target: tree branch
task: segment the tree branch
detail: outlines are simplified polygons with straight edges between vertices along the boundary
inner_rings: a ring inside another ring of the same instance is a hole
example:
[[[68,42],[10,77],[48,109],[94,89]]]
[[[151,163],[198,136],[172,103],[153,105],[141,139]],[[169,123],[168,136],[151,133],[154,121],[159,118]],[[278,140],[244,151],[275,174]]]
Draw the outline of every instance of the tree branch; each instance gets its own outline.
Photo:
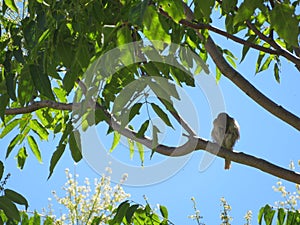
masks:
[[[280,55],[284,52],[276,50],[275,50],[258,45],[247,41],[243,39],[228,33],[225,31],[219,29],[208,24],[198,23],[197,24],[189,22],[190,21],[185,20],[181,20],[180,22],[181,24],[189,27],[195,29],[206,29],[214,32],[232,40],[236,42],[254,49],[265,52],[266,53],[277,55]]]
[[[257,29],[254,24],[247,20],[246,23],[249,28],[261,39],[267,43],[275,49],[278,54],[293,62],[298,70],[300,71],[300,58],[291,54],[290,52],[285,49],[284,49],[273,40],[273,39],[266,36]]]
[[[173,157],[185,155],[197,150],[202,150],[210,153],[219,157],[228,159],[237,163],[246,165],[260,170],[267,173],[286,180],[289,181],[300,184],[300,174],[294,172],[281,167],[275,165],[265,160],[240,152],[230,151],[200,137],[195,137],[189,137],[186,143],[178,147],[172,147],[161,144],[156,147],[156,152],[164,155]],[[56,102],[49,100],[44,100],[39,102],[35,102],[30,105],[26,107],[16,108],[10,109],[6,109],[5,114],[8,115],[15,115],[19,114],[30,113],[43,108],[50,108],[60,110],[65,110],[72,111],[74,105],[71,103],[62,103]],[[109,112],[105,108],[98,104],[97,103],[95,107],[103,111],[107,118],[106,120],[107,124],[124,136],[140,143],[152,150],[153,142],[149,137],[136,138],[136,132],[128,128],[121,128],[121,126]]]
[[[205,43],[204,45],[207,51],[222,74],[230,80],[245,93],[258,104],[271,113],[283,121],[300,131],[300,118],[274,102],[262,93],[257,89],[237,71],[229,65],[229,63],[225,60],[223,56],[210,36],[206,39],[199,33],[197,29],[195,29],[200,39]],[[189,7],[184,3],[183,4],[186,16],[189,21],[193,21],[194,18],[193,13]],[[183,25],[187,24],[185,19],[178,22],[180,23],[184,21]]]

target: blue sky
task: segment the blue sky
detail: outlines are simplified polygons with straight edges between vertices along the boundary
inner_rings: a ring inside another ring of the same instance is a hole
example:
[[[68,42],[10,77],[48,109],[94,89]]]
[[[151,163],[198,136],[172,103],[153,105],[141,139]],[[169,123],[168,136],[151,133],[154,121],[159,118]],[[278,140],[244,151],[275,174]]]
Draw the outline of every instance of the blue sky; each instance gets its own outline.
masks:
[[[125,190],[132,195],[131,200],[144,204],[143,194],[147,196],[148,200],[152,205],[161,204],[168,208],[171,221],[176,224],[196,224],[196,222],[188,219],[188,215],[193,214],[193,205],[190,197],[195,197],[199,209],[203,218],[202,222],[208,224],[216,224],[220,223],[219,217],[221,209],[220,198],[224,196],[233,209],[230,214],[233,218],[232,224],[243,224],[243,218],[247,210],[253,210],[253,224],[256,224],[258,210],[267,203],[272,204],[276,201],[281,200],[280,194],[273,192],[272,187],[277,182],[277,178],[253,168],[234,163],[229,171],[224,170],[224,159],[216,158],[208,168],[201,172],[199,168],[203,152],[199,151],[190,154],[186,164],[180,167],[178,172],[157,183],[138,187],[124,186]],[[299,150],[300,133],[290,126],[281,121],[259,106],[230,82],[227,78],[222,77],[219,84],[223,94],[227,112],[239,122],[241,129],[241,140],[236,144],[235,149],[264,159],[287,168],[291,160],[297,162],[299,158]],[[40,143],[44,164],[39,164],[32,154],[29,158],[22,172],[16,168],[16,163],[12,156],[17,153],[13,151],[10,158],[4,160],[5,151],[10,139],[7,138],[0,140],[3,152],[1,156],[6,166],[6,171],[12,174],[6,187],[17,191],[24,195],[29,201],[29,211],[40,210],[48,205],[48,197],[52,197],[51,190],[59,191],[65,182],[65,168],[74,169],[68,150],[59,162],[52,177],[47,181],[50,157],[55,150],[58,140]],[[292,64],[283,60],[281,71],[281,84],[276,83],[271,70],[255,75],[255,60],[257,56],[257,52],[251,50],[243,63],[237,65],[237,69],[262,92],[276,102],[295,114],[300,116],[299,91],[300,76]],[[201,88],[197,87],[186,91],[192,102],[199,120],[198,135],[205,138],[210,139],[210,133],[212,126],[212,117],[209,107],[209,103],[203,94]],[[86,177],[93,178],[99,176],[86,160],[82,160],[76,167],[76,171],[82,179]],[[112,155],[116,159],[130,165],[134,164],[138,161],[130,162],[128,149],[123,145],[119,145]],[[214,39],[223,47],[234,50],[234,54],[239,58],[241,50],[228,40],[213,35]],[[154,155],[153,161],[146,160],[145,166],[164,161],[165,157]],[[290,191],[294,191],[294,185],[288,182],[284,182]],[[154,169],[151,175],[156,176],[160,171]],[[213,65],[211,67],[211,76],[214,76]],[[140,160],[136,153],[133,160]],[[59,213],[59,208],[55,208],[55,212]],[[105,145],[110,146],[107,140]]]

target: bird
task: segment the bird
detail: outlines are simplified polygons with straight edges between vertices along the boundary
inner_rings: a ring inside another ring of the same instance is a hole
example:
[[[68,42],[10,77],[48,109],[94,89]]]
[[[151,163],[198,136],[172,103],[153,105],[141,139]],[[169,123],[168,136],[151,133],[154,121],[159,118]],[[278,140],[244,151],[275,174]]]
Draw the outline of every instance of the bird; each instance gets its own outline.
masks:
[[[240,128],[238,123],[234,118],[230,117],[227,113],[223,112],[221,112],[213,122],[213,128],[211,132],[211,134],[213,141],[217,143],[219,146],[223,147],[228,150],[233,151],[233,147],[237,141],[240,137]],[[226,170],[230,169],[231,161],[225,158],[225,165],[224,169]]]

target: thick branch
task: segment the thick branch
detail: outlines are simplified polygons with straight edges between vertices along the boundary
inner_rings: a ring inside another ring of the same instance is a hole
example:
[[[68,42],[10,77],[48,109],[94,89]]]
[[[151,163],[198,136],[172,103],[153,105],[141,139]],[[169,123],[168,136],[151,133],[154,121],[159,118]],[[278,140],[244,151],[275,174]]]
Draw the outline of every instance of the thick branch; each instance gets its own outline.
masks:
[[[186,143],[178,147],[172,147],[164,145],[158,145],[156,148],[156,152],[167,156],[182,156],[190,153],[197,150],[203,150],[222,158],[226,158],[232,161],[249,166],[283,179],[296,183],[300,184],[300,175],[294,172],[275,165],[267,161],[244,153],[238,152],[232,152],[220,147],[216,144],[199,137],[190,137]],[[50,108],[60,110],[66,110],[71,111],[73,108],[73,104],[61,103],[56,102],[48,100],[43,100],[45,101],[35,102],[30,105],[26,107],[10,109],[6,109],[5,114],[8,115],[15,115],[19,114],[30,113],[42,108]],[[149,137],[136,138],[136,132],[127,128],[121,129],[120,125],[111,114],[100,105],[96,104],[97,108],[103,111],[107,118],[106,122],[117,131],[121,133],[124,136],[140,143],[151,149],[153,148],[153,142]]]
[[[211,37],[209,37],[206,39],[197,31],[199,38],[205,42],[205,47],[207,51],[220,71],[225,76],[230,80],[245,93],[257,103],[268,111],[272,114],[284,121],[288,124],[300,131],[300,118],[290,112],[274,102],[262,93],[257,89],[237,71],[229,65],[229,64],[224,58],[222,54],[217,47]],[[187,5],[183,4],[188,21],[193,21],[193,13]],[[183,20],[185,24],[186,20]]]

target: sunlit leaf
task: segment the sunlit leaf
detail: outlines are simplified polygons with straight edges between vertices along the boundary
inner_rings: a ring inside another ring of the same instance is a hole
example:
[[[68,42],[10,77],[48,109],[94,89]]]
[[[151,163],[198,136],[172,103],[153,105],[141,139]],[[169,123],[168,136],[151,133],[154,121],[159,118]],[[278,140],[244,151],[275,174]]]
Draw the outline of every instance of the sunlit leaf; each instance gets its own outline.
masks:
[[[165,12],[167,12],[170,17],[177,23],[182,19],[186,18],[185,17],[182,1],[180,0],[159,0],[159,4]]]
[[[134,141],[130,140],[132,139],[127,139],[128,141],[129,150],[130,154],[130,159],[132,159],[134,155]]]
[[[159,205],[159,208],[161,213],[163,217],[163,218],[168,219],[168,211],[166,207],[162,205]]]
[[[7,149],[6,155],[6,159],[10,154],[11,152],[14,148],[19,142],[21,140],[22,136],[21,134],[17,134],[11,141]]]
[[[31,119],[29,125],[32,130],[43,140],[47,140],[48,138],[49,133],[48,132],[46,128],[39,122],[35,119],[32,120]]]
[[[144,160],[144,148],[142,144],[138,142],[136,142],[136,144],[139,154],[141,162],[142,167],[143,166]]]
[[[11,131],[19,124],[20,124],[20,121],[22,120],[18,119],[14,119],[14,120],[7,124],[2,131],[2,133],[0,135],[0,139],[4,137]]]
[[[34,138],[34,136],[33,138],[30,134],[28,137],[27,135],[27,140],[30,147],[33,153],[39,162],[42,163],[42,160],[40,151],[36,142]]]
[[[166,47],[162,44],[165,43],[169,43],[171,42],[171,38],[169,34],[165,30],[159,18],[157,10],[152,6],[148,6],[145,13],[144,20],[144,33],[146,37],[150,40],[160,40],[161,42],[161,44],[160,45],[156,45],[156,49],[157,48],[161,50],[165,48]]]
[[[24,166],[27,158],[28,156],[27,152],[25,147],[21,147],[18,152],[16,156],[17,161],[18,165],[18,168],[23,169]]]
[[[5,5],[12,10],[17,13],[18,13],[18,9],[14,1],[15,0],[4,0]]]
[[[116,148],[119,143],[121,136],[121,134],[116,131],[114,131],[114,136],[112,145],[109,151],[111,152]]]

